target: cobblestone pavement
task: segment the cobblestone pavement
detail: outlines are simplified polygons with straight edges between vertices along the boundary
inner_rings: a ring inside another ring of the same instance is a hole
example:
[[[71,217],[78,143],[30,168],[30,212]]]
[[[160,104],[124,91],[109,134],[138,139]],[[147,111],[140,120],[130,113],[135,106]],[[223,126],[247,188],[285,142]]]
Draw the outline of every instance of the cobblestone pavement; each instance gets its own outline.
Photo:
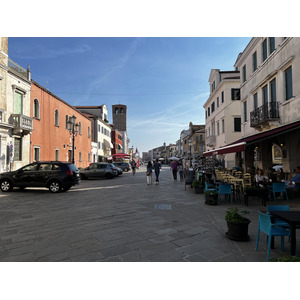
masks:
[[[131,172],[110,180],[85,180],[66,193],[52,194],[46,189],[26,189],[22,191],[15,189],[12,193],[0,193],[0,261],[5,262],[61,261],[86,262],[102,261],[131,262],[149,261],[156,262],[205,262],[209,261],[220,262],[229,262],[266,261],[267,254],[266,250],[267,244],[262,236],[258,251],[255,252],[257,227],[257,209],[266,209],[254,200],[249,206],[251,223],[249,227],[250,242],[235,242],[226,238],[226,223],[224,219],[225,211],[230,205],[224,202],[217,206],[208,206],[204,204],[204,195],[195,194],[191,187],[184,188],[184,183],[179,181],[174,182],[168,167],[163,167],[159,185],[147,185],[144,166],[133,176]],[[284,254],[280,250],[280,240],[275,240],[275,249],[271,251],[271,258],[289,254],[289,245],[287,241]],[[237,202],[235,206],[244,207],[243,203]],[[293,209],[297,204],[290,203]]]

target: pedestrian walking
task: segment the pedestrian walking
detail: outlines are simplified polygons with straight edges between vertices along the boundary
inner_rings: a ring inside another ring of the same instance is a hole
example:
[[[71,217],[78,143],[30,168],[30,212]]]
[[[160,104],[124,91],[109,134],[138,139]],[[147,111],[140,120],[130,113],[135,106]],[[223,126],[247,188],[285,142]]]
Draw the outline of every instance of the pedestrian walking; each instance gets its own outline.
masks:
[[[152,164],[149,160],[147,167],[146,175],[147,177],[147,183],[148,185],[152,184]]]
[[[178,168],[178,169],[180,176],[180,181],[183,181],[184,179],[184,169],[182,161],[179,161]]]
[[[153,165],[153,168],[155,172],[156,180],[155,184],[158,184],[159,182],[159,177],[161,166],[161,164],[157,158]]]
[[[173,175],[174,181],[177,181],[177,177],[178,165],[176,161],[177,160],[173,160],[173,162],[171,164],[171,168]]]
[[[131,163],[131,164],[133,176],[135,175],[136,171],[136,163],[133,159]]]

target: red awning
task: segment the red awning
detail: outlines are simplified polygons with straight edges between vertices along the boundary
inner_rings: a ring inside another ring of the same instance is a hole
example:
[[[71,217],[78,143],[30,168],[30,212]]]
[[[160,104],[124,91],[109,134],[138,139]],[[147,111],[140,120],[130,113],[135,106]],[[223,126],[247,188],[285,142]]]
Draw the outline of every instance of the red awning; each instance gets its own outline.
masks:
[[[238,143],[237,143],[222,147],[212,150],[203,153],[203,155],[204,157],[221,154],[232,153],[244,151],[244,148],[246,143],[244,142],[240,142]]]
[[[117,153],[119,154],[114,154],[112,155],[114,159],[115,158],[120,158],[129,159],[132,157],[128,154],[124,153]]]

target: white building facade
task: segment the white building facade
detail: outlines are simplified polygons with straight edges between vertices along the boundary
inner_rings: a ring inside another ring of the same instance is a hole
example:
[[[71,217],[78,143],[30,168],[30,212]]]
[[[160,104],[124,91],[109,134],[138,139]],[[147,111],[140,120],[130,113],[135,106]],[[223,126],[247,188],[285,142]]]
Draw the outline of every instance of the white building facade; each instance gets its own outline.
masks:
[[[206,152],[204,156],[213,158],[217,160],[227,168],[232,168],[238,164],[238,159],[235,153],[218,154],[217,150],[226,146],[240,139],[241,135],[241,116],[240,93],[240,76],[239,71],[221,71],[218,69],[212,69],[209,77],[210,91],[210,95],[206,102],[203,106],[205,110],[205,132]]]
[[[33,121],[30,117],[30,107],[31,75],[28,66],[27,70],[23,68],[8,58],[8,38],[0,38],[0,172],[18,169],[30,162],[30,134],[33,129]]]
[[[298,165],[300,165],[300,158],[299,154],[300,150],[300,38],[270,37],[257,37],[252,39],[236,61],[235,66],[241,73],[240,83],[241,93],[242,125],[241,127],[242,139],[246,144],[244,153],[245,167],[257,167],[266,170],[277,164],[282,164],[284,172],[288,174]]]

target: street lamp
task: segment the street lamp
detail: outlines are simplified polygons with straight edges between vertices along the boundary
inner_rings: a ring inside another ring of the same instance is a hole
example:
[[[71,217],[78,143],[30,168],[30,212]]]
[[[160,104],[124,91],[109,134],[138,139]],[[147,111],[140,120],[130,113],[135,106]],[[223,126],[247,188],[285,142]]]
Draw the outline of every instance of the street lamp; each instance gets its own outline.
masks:
[[[75,147],[75,137],[79,131],[79,125],[80,124],[76,123],[76,117],[74,115],[71,117],[69,117],[69,119],[67,123],[67,129],[69,130],[70,134],[72,137],[72,162],[74,165],[75,161],[74,157]]]

